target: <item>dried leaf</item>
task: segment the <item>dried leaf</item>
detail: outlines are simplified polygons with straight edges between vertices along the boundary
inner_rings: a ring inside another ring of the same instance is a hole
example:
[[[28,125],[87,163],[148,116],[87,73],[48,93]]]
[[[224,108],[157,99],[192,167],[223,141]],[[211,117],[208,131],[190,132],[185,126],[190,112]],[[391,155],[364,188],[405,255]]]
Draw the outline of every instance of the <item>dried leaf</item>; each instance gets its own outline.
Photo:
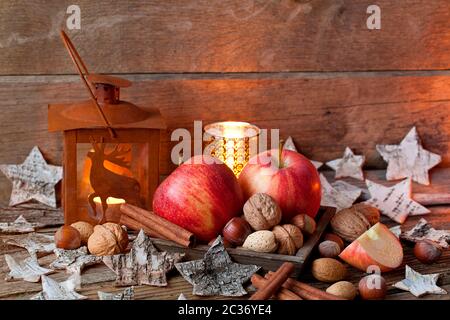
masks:
[[[50,264],[51,268],[59,270],[65,270],[69,273],[80,273],[87,266],[94,265],[102,262],[102,257],[98,257],[93,255],[89,255],[87,248],[85,246],[78,249],[74,250],[55,249],[54,252],[57,257],[55,261]]]
[[[99,300],[133,300],[134,298],[134,288],[133,286],[123,290],[123,292],[115,293],[108,293],[100,291],[96,292],[98,293]]]
[[[177,253],[159,252],[154,246],[151,241],[142,230],[133,242],[132,247],[129,253],[103,257],[103,261],[110,269],[116,273],[116,280],[115,284],[119,286],[140,285],[144,284],[154,286],[167,286],[166,273],[173,269],[175,263],[181,260],[184,254]]]
[[[347,208],[351,207],[352,205],[361,194],[362,190],[343,181],[338,181],[332,184],[330,184],[324,175],[320,173],[320,178],[322,189],[322,193],[321,206],[332,207],[336,208],[337,211]]]
[[[26,235],[12,236],[9,238],[4,239],[5,244],[21,247],[26,249],[32,257],[36,259],[40,256],[43,256],[52,253],[56,248],[54,242],[54,237],[48,235],[36,233],[31,233]]]
[[[56,208],[55,186],[62,178],[62,167],[58,166],[48,165],[39,149],[36,145],[22,164],[18,165],[0,165],[0,169],[13,184],[9,205],[12,206],[32,200],[36,200],[51,207]]]
[[[422,218],[412,229],[401,234],[401,238],[409,241],[416,242],[427,239],[436,243],[443,248],[448,248],[450,243],[450,230],[437,230],[432,227],[426,220]]]
[[[283,149],[298,152],[298,151],[293,140],[291,136],[289,136],[286,140],[283,146]],[[323,163],[318,161],[310,160],[316,169],[319,169],[323,164]]]
[[[401,281],[394,284],[394,287],[403,290],[411,292],[415,297],[420,297],[426,294],[447,294],[447,292],[436,284],[439,278],[440,274],[433,274],[423,275],[415,271],[410,267],[406,264],[405,271],[405,279]]]
[[[42,227],[42,224],[36,223],[31,223],[26,220],[21,214],[14,222],[4,222],[0,223],[0,233],[7,233],[11,234],[24,233],[29,233],[34,232],[36,228]]]
[[[231,259],[224,246],[222,238],[219,236],[210,247],[202,260],[197,260],[181,263],[175,265],[177,269],[186,280],[193,285],[193,294],[203,296],[221,295],[226,296],[242,296],[247,294],[246,290],[243,288],[242,284],[248,281],[252,275],[261,268],[255,265],[246,265],[234,263]]]
[[[409,178],[421,184],[430,185],[428,171],[429,170],[441,162],[441,156],[430,152],[424,149],[421,144],[420,138],[415,127],[414,126],[401,142],[399,145],[377,145],[376,148],[379,153],[388,164],[386,174],[386,180],[395,180]]]
[[[44,275],[41,277],[42,283],[42,291],[36,295],[31,298],[31,300],[78,300],[87,299],[87,297],[79,294],[74,290],[80,287],[81,280],[79,274],[74,274],[65,281],[60,283]]]
[[[364,176],[363,172],[362,167],[365,161],[365,157],[356,155],[353,152],[349,147],[346,147],[343,157],[338,159],[333,160],[326,163],[329,167],[336,171],[335,176],[336,179],[340,178],[351,177],[360,180],[364,180]]]
[[[46,275],[54,272],[53,270],[44,268],[40,266],[37,260],[31,257],[24,260],[18,263],[11,255],[5,254],[5,259],[10,271],[5,280],[9,281],[18,279],[23,280],[29,282],[39,282],[41,275]]]
[[[389,188],[366,179],[366,184],[370,193],[371,197],[370,199],[364,202],[379,209],[381,213],[389,217],[398,223],[402,224],[409,215],[415,215],[426,214],[430,212],[429,210],[413,200],[412,201],[411,186],[411,179],[405,179],[405,180]]]

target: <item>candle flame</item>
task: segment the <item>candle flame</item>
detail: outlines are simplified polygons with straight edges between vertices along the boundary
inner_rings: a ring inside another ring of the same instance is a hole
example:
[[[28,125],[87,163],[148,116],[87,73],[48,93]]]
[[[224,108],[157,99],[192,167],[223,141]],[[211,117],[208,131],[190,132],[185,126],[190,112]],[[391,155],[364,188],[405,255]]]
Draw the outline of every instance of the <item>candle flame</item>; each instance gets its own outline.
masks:
[[[125,200],[123,199],[112,197],[108,197],[106,202],[107,202],[108,205],[121,204],[125,203]],[[100,197],[95,197],[94,200],[95,203],[101,203],[101,201]]]

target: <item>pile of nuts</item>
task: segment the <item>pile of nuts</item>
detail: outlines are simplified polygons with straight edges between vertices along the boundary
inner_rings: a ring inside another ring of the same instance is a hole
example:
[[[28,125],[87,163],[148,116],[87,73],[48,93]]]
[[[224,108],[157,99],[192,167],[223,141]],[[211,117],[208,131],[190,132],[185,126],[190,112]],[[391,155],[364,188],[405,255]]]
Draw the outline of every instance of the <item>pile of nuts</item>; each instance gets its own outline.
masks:
[[[99,256],[113,255],[121,253],[127,249],[129,240],[127,231],[119,225],[114,223],[108,222],[101,225],[94,226],[87,222],[79,221],[69,225],[63,226],[56,231],[55,236],[55,244],[57,248],[69,250],[73,250],[77,249],[83,245],[87,245],[89,252],[94,255]]]
[[[243,208],[244,213],[244,217],[237,217],[230,220],[223,230],[223,236],[225,241],[234,246],[242,246],[242,248],[258,252],[269,253],[275,253],[287,255],[295,255],[298,250],[303,246],[304,240],[304,235],[308,236],[315,232],[316,226],[314,219],[304,214],[299,214],[292,219],[289,224],[280,224],[282,217],[282,213],[279,206],[269,195],[262,193],[257,193],[248,199]]]

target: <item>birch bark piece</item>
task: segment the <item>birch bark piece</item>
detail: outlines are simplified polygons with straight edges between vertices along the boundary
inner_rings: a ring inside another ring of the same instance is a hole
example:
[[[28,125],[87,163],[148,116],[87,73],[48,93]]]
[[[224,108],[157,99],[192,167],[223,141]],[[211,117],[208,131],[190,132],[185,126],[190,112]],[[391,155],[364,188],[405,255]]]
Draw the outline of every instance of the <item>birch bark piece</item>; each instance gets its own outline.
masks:
[[[441,156],[430,152],[424,149],[421,144],[420,138],[415,127],[414,126],[404,138],[399,145],[377,145],[376,149],[388,164],[386,174],[386,180],[394,180],[412,177],[412,180],[425,185],[430,185],[428,171],[441,162]]]
[[[62,178],[62,167],[58,166],[48,165],[39,149],[36,145],[22,164],[18,165],[0,165],[0,169],[13,184],[9,205],[12,206],[32,200],[35,200],[51,207],[56,208],[55,186]]]
[[[401,226],[400,225],[396,226],[389,228],[389,230],[398,238],[400,238],[401,232],[402,234]]]
[[[193,285],[193,295],[208,296],[219,295],[231,297],[247,295],[247,291],[241,286],[250,279],[252,275],[261,268],[255,265],[246,265],[234,263],[224,247],[222,239],[220,235],[214,242],[205,254],[203,260],[197,260],[181,263],[177,263],[175,266],[185,280]]]
[[[329,167],[335,170],[335,178],[337,179],[341,178],[350,177],[363,181],[364,180],[364,176],[362,168],[365,161],[365,157],[363,156],[355,155],[352,150],[348,147],[346,147],[343,157],[338,159],[333,160],[326,163]]]
[[[36,223],[31,223],[26,220],[21,214],[14,222],[1,222],[0,225],[0,233],[12,234],[25,233],[30,233],[35,231],[35,229],[42,227],[42,224]]]
[[[38,282],[42,275],[46,275],[54,272],[53,270],[44,268],[40,266],[37,260],[31,257],[19,262],[18,262],[11,256],[5,253],[5,260],[10,270],[5,280],[7,281],[16,280],[23,280],[29,282]]]
[[[31,300],[80,300],[87,299],[87,297],[79,294],[75,291],[80,285],[80,277],[78,274],[74,274],[65,281],[60,283],[44,275],[41,277],[42,283],[42,291],[36,295],[31,298]]]
[[[123,292],[115,293],[108,293],[100,291],[96,292],[98,293],[99,300],[133,300],[134,298],[134,288],[133,286],[123,290]]]
[[[55,249],[54,252],[57,258],[57,259],[50,264],[50,268],[58,270],[66,270],[70,274],[77,273],[81,273],[85,267],[101,263],[103,258],[88,254],[87,246],[86,248],[85,246],[78,249],[74,250]]]
[[[289,136],[286,140],[283,146],[283,149],[289,150],[293,151],[298,152],[298,151],[293,140],[291,136]],[[323,164],[323,163],[318,161],[310,160],[316,169],[319,169]]]
[[[398,223],[403,224],[409,215],[420,215],[429,213],[430,211],[412,199],[411,179],[409,178],[391,187],[387,187],[368,180],[366,182],[371,198],[363,203],[365,203],[379,209],[381,213],[387,216]]]
[[[48,235],[36,233],[31,233],[24,235],[12,236],[9,238],[5,238],[4,241],[7,245],[11,245],[21,247],[26,249],[31,256],[36,259],[41,256],[53,253],[54,250],[56,249],[54,241],[54,237]]]
[[[334,185],[330,184],[324,175],[320,173],[320,178],[322,189],[321,206],[330,207],[336,208],[336,211],[351,207],[356,200],[360,196],[362,191],[358,188],[347,183],[342,181],[338,181],[333,184]]]
[[[437,243],[440,247],[444,248],[448,248],[450,244],[450,230],[437,230],[432,227],[426,220],[422,218],[412,229],[401,234],[400,238],[410,241],[414,242],[418,242],[426,239]]]
[[[182,292],[177,299],[178,300],[188,300]]]
[[[403,290],[411,292],[415,297],[420,297],[426,294],[447,294],[446,290],[442,289],[436,284],[441,274],[433,274],[423,275],[415,271],[407,265],[405,267],[405,279],[401,281],[394,284],[394,287]]]
[[[174,265],[182,259],[185,254],[177,253],[159,252],[154,246],[149,238],[145,234],[142,229],[136,238],[133,242],[132,247],[129,253],[103,257],[103,261],[116,275],[115,286],[143,285],[160,286],[167,286],[167,282],[166,273],[173,269]]]

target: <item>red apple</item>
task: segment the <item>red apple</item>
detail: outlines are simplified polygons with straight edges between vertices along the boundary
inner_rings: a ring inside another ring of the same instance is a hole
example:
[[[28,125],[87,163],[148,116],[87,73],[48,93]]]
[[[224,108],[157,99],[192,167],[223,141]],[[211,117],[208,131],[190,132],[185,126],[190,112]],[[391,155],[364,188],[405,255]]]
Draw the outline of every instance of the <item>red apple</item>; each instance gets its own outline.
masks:
[[[401,244],[397,237],[383,224],[377,223],[368,230],[349,245],[344,250],[339,256],[343,260],[354,267],[366,272],[369,266],[378,266],[382,272],[390,271],[400,266],[403,260],[403,249]]]
[[[156,214],[194,233],[198,239],[207,242],[218,236],[228,221],[241,213],[243,205],[243,195],[237,180],[231,169],[221,162],[209,156],[195,156],[184,163],[162,182],[154,194],[153,209]]]
[[[279,150],[269,150],[259,154],[252,158],[244,168],[239,177],[239,183],[243,189],[245,200],[256,193],[265,193],[271,196],[279,205],[282,211],[283,220],[288,223],[294,215],[302,214],[306,214],[314,218],[319,210],[321,198],[321,187],[318,172],[311,162],[304,156],[296,152],[288,150],[283,150],[281,156],[281,164],[278,166]]]

